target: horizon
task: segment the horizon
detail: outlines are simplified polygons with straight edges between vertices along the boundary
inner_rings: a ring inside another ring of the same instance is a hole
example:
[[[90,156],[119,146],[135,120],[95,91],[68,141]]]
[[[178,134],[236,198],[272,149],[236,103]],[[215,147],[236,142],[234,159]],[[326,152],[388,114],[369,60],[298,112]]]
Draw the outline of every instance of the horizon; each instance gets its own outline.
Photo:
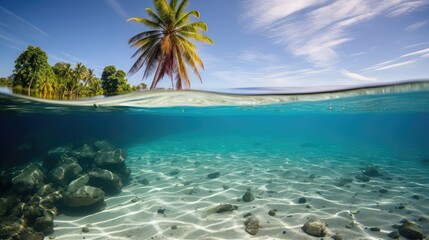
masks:
[[[191,89],[204,90],[227,88],[278,87],[293,87],[374,84],[413,79],[428,79],[427,65],[429,61],[429,2],[423,0],[377,1],[355,0],[351,1],[313,0],[302,3],[289,3],[285,1],[269,0],[260,5],[261,0],[235,1],[220,0],[209,2],[190,1],[189,10],[198,10],[201,15],[200,20],[206,22],[209,28],[207,35],[215,41],[214,46],[198,44],[198,52],[205,65],[205,70],[200,72],[204,82],[200,84],[197,76],[191,75]],[[143,25],[126,21],[130,17],[146,17],[145,7],[153,8],[152,2],[107,0],[62,2],[42,1],[32,2],[20,0],[14,1],[0,0],[0,78],[12,75],[15,58],[30,45],[36,46],[47,52],[50,65],[63,61],[73,64],[81,62],[90,68],[94,68],[98,77],[105,66],[113,65],[127,73],[135,59],[129,59],[136,49],[129,48],[128,39],[138,33],[146,30]],[[127,77],[130,84],[137,85],[141,83],[142,71]],[[170,87],[170,81],[163,80],[158,87]],[[142,81],[149,85],[153,78]]]

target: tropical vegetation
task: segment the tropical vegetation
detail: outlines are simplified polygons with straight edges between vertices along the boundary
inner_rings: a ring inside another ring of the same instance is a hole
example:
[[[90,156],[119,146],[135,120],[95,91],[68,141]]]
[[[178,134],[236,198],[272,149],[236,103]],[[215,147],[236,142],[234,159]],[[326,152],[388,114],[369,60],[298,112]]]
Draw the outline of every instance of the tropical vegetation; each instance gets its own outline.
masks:
[[[202,81],[198,68],[204,69],[203,62],[197,54],[197,46],[190,41],[213,44],[213,40],[200,32],[208,30],[207,24],[201,21],[191,22],[191,17],[199,18],[200,14],[197,10],[185,11],[190,1],[182,0],[179,4],[179,0],[153,0],[155,11],[150,8],[146,8],[148,18],[134,17],[127,20],[140,23],[150,29],[140,33],[130,38],[128,42],[133,47],[138,47],[137,51],[131,56],[138,58],[129,71],[129,75],[137,72],[144,66],[145,68],[143,78],[146,78],[153,74],[153,80],[150,88],[153,90],[164,76],[168,76],[171,80],[173,87],[180,90],[183,88],[190,89],[190,81],[187,66],[191,68],[200,81]]]
[[[109,66],[104,69],[101,79],[96,76],[94,69],[88,68],[82,63],[73,64],[62,62],[57,62],[52,68],[48,62],[48,56],[42,49],[32,46],[28,46],[28,48],[19,55],[15,62],[15,67],[12,75],[7,78],[0,78],[0,86],[12,87],[16,92],[24,92],[29,95],[36,93],[35,95],[43,97],[49,97],[56,96],[60,98],[77,98],[87,96],[112,95],[123,94],[138,90],[138,87],[131,87],[126,78],[125,72],[121,70],[116,70],[115,66]]]

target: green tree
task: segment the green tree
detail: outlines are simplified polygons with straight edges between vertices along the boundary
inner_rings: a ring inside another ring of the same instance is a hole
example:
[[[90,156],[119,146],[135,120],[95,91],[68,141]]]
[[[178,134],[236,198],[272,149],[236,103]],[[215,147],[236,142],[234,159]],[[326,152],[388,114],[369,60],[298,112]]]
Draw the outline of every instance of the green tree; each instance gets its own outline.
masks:
[[[87,68],[82,63],[78,63],[75,68],[72,75],[73,76],[73,80],[72,87],[73,85],[72,93],[74,90],[74,92],[78,97],[80,93],[84,88],[82,82],[86,77],[87,73]]]
[[[38,85],[38,84],[46,73],[45,72],[50,70],[51,68],[48,62],[48,58],[46,53],[38,47],[29,46],[26,50],[19,55],[15,62],[15,67],[13,75],[13,86],[18,86],[25,87],[28,89],[28,93],[30,96],[30,90]]]
[[[63,98],[66,94],[71,94],[73,85],[72,82],[72,78],[73,70],[70,63],[58,62],[52,68],[54,72],[57,77],[57,81],[58,87],[57,89]]]
[[[125,72],[121,70],[116,70],[115,66],[108,66],[104,68],[101,78],[101,84],[104,91],[104,94],[109,96],[112,95],[124,94],[127,93],[132,92],[132,88],[131,87],[128,83],[127,79],[125,78],[126,74]]]
[[[1,77],[0,80],[0,87],[12,87],[12,81],[10,77]]]
[[[150,8],[146,8],[149,18],[129,18],[128,20],[144,24],[149,30],[138,34],[129,39],[128,43],[133,47],[137,47],[139,49],[132,55],[132,59],[137,56],[137,59],[129,71],[130,75],[136,73],[144,66],[146,67],[142,78],[147,78],[149,75],[154,74],[153,80],[150,88],[154,89],[158,83],[165,75],[169,76],[172,82],[175,81],[176,89],[190,88],[190,81],[186,65],[190,66],[199,79],[202,80],[197,67],[204,69],[203,62],[197,54],[197,48],[191,41],[213,44],[213,40],[199,32],[208,30],[207,24],[201,21],[193,22],[190,21],[191,16],[198,18],[200,17],[199,11],[193,10],[185,13],[188,4],[188,0],[183,0],[178,4],[178,0],[170,0],[169,4],[167,0],[153,0],[155,11]]]
[[[96,80],[96,77],[94,73],[94,69],[88,69],[88,71],[86,75],[85,81],[85,85],[88,86],[90,86],[92,82]]]
[[[40,75],[40,78],[36,86],[36,89],[45,95],[47,94],[51,94],[56,90],[58,86],[56,76],[52,68],[49,68]]]
[[[104,93],[104,91],[101,85],[101,80],[97,78],[96,78],[91,82],[89,83],[88,92],[90,96],[96,96],[103,95]]]

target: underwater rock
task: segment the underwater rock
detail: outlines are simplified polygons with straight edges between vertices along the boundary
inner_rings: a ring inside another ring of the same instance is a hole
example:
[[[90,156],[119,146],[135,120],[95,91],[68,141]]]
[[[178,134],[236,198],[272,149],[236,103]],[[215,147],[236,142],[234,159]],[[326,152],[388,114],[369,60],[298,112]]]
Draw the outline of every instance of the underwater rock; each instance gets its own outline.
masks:
[[[400,237],[400,235],[398,231],[393,231],[391,232],[387,235],[387,236],[391,238],[394,238],[395,239]]]
[[[372,231],[380,232],[381,231],[380,227],[370,227],[369,230]]]
[[[417,224],[412,222],[405,219],[406,220],[403,220],[402,224],[398,229],[399,233],[403,236],[410,239],[423,239],[424,237],[423,231],[419,228]]]
[[[66,190],[69,192],[74,192],[78,190],[80,188],[88,184],[89,180],[89,175],[87,174],[85,174],[74,180],[69,184]]]
[[[253,195],[250,191],[245,191],[247,192],[243,195],[242,200],[245,202],[250,202],[254,200],[255,199]]]
[[[95,187],[87,186],[83,186],[74,191],[69,191],[69,189],[63,194],[62,203],[67,207],[72,207],[91,206],[96,204],[100,202],[104,202],[104,198],[105,192],[100,189]]]
[[[96,168],[89,172],[89,180],[88,184],[92,186],[97,187],[103,190],[104,192],[109,193],[117,193],[121,192],[122,186],[121,178],[116,174],[108,170]]]
[[[170,176],[174,176],[179,174],[180,172],[180,171],[176,169],[170,172],[169,173]]]
[[[245,231],[251,235],[256,235],[259,230],[260,226],[259,224],[259,220],[258,218],[254,216],[251,216],[247,218],[244,223],[245,227]]]
[[[125,165],[124,160],[125,162],[126,156],[126,155],[124,151],[120,149],[112,150],[106,150],[102,149],[104,150],[99,150],[96,154],[95,159],[95,163],[98,167],[110,170],[111,171],[116,172],[123,169]]]
[[[37,189],[43,185],[44,176],[42,171],[41,170],[39,165],[35,163],[31,163],[25,167],[19,174],[12,179],[12,188],[15,192],[20,193],[27,193],[36,191]]]
[[[351,178],[343,178],[341,177],[336,185],[340,187],[342,187],[349,183],[352,183],[353,181],[353,179]]]
[[[268,211],[268,215],[273,216],[275,216],[277,211],[279,210],[275,209],[271,209]]]
[[[300,199],[299,197],[298,203],[303,204],[307,202],[307,199],[305,197],[301,197]]]
[[[360,175],[355,176],[356,179],[361,182],[369,182],[370,180],[371,179],[367,176],[362,174]]]
[[[146,178],[141,178],[143,179],[139,179],[138,182],[139,183],[145,185],[149,185],[150,183],[150,181]]]
[[[423,164],[429,164],[429,158],[423,158],[419,161]]]
[[[159,214],[164,214],[166,210],[167,209],[158,209],[157,212]]]
[[[317,237],[324,237],[327,233],[326,228],[325,221],[320,219],[311,219],[305,223],[302,228],[303,231],[308,234]]]
[[[211,173],[207,175],[207,178],[210,179],[214,179],[220,177],[220,173],[218,172],[213,172],[215,173]]]
[[[87,233],[90,232],[89,228],[87,227],[82,227],[82,229],[81,229],[83,233]]]
[[[55,214],[48,210],[44,210],[43,212],[43,216],[37,218],[34,224],[34,225],[33,229],[38,232],[42,232],[45,236],[50,234],[54,232],[54,225],[53,221],[54,221]]]
[[[77,149],[70,151],[70,155],[76,158],[80,161],[90,161],[94,160],[96,152],[95,151],[91,146],[87,144],[83,144],[82,146]]]
[[[50,170],[51,169],[56,165],[58,161],[60,161],[62,157],[67,156],[70,152],[72,150],[70,146],[61,146],[63,147],[58,147],[50,150],[49,149],[47,158],[44,159],[43,166],[48,169]]]
[[[381,175],[377,167],[373,165],[368,165],[364,171],[363,170],[363,174],[369,177],[377,177],[381,176]]]
[[[53,182],[57,185],[62,186],[66,186],[79,175],[82,171],[82,169],[75,159],[69,158],[67,163],[61,163],[57,164],[57,166],[49,172],[50,177]]]
[[[115,148],[115,146],[108,142],[104,140],[99,140],[95,142],[94,145],[97,149],[98,150],[114,150]]]
[[[238,208],[238,206],[229,204],[221,204],[217,206],[208,210],[208,213],[221,213],[229,211],[237,210]]]
[[[226,190],[230,188],[230,186],[226,184],[223,184],[223,189]]]

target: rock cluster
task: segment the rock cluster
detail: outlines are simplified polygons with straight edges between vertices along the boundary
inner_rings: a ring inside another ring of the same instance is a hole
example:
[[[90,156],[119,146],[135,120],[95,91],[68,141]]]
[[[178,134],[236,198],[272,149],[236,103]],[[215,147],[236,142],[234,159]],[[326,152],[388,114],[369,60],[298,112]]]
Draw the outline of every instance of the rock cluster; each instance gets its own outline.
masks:
[[[42,239],[54,231],[53,221],[58,212],[83,213],[98,211],[104,209],[105,205],[104,198],[106,194],[114,194],[120,192],[124,183],[129,179],[131,171],[125,164],[126,155],[124,151],[105,141],[97,141],[92,144],[83,144],[77,147],[69,146],[63,146],[50,150],[44,158],[42,166],[34,162],[22,167],[17,167],[0,172],[0,186],[2,190],[0,194],[0,239]]]

